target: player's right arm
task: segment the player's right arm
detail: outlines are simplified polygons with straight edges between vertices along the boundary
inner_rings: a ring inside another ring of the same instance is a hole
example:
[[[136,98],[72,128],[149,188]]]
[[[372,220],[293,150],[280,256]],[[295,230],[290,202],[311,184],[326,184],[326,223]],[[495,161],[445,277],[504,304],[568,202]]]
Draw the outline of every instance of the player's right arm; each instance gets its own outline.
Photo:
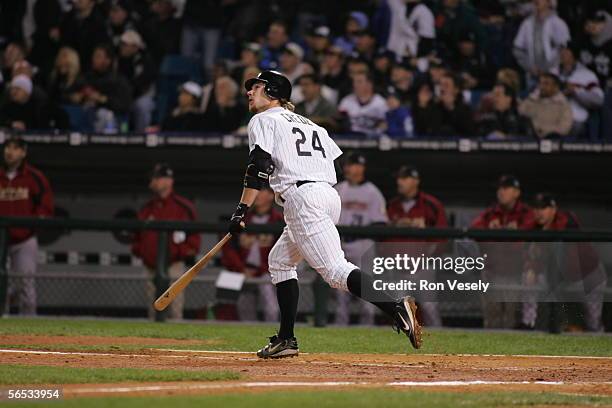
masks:
[[[236,235],[243,231],[245,227],[244,219],[249,209],[253,204],[260,190],[269,179],[275,168],[271,154],[273,146],[272,142],[274,129],[272,121],[256,116],[251,119],[248,126],[249,144],[250,152],[243,182],[243,189],[240,201],[230,220],[230,224],[228,230],[231,234]]]

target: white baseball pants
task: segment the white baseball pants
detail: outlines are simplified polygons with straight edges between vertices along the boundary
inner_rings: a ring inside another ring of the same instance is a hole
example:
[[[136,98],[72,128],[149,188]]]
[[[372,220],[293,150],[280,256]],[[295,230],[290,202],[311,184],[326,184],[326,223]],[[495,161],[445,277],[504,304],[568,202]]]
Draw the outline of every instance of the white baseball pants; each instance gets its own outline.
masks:
[[[321,182],[303,184],[299,187],[293,185],[282,194],[286,227],[269,254],[269,267],[272,283],[275,284],[292,279],[297,279],[297,264],[304,259],[318,272],[331,287],[348,291],[347,284],[347,276],[358,267],[347,261],[341,246],[340,237],[335,225],[339,219],[341,211],[341,200],[335,189],[327,183]]]

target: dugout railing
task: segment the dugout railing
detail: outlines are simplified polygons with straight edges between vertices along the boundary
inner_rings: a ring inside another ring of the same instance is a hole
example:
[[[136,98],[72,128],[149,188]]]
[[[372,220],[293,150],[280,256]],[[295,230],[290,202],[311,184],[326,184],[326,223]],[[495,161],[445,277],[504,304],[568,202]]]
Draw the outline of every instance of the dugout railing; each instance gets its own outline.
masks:
[[[220,235],[226,232],[227,225],[222,223],[161,221],[74,219],[58,218],[0,217],[0,314],[4,314],[8,285],[7,257],[8,245],[8,228],[25,228],[37,230],[87,231],[108,232],[154,230],[158,231],[157,267],[154,281],[158,295],[164,292],[170,283],[167,275],[168,255],[168,243],[172,231],[181,231]],[[565,242],[612,243],[612,231],[597,230],[533,231],[507,230],[492,230],[457,228],[420,229],[401,227],[379,226],[358,227],[354,226],[340,226],[339,230],[342,235],[358,238],[384,239],[389,237],[419,240],[457,240],[468,239],[476,241],[515,242],[517,241],[561,243]],[[326,325],[328,312],[327,303],[329,292],[328,286],[319,279],[314,279],[313,284],[314,303],[313,312],[315,326],[322,326]],[[246,232],[280,234],[284,225],[249,225]],[[560,332],[559,307],[553,303],[550,308],[548,328],[550,332]],[[157,312],[156,321],[165,321],[166,316],[165,312]],[[550,276],[548,282],[554,282],[556,276]]]

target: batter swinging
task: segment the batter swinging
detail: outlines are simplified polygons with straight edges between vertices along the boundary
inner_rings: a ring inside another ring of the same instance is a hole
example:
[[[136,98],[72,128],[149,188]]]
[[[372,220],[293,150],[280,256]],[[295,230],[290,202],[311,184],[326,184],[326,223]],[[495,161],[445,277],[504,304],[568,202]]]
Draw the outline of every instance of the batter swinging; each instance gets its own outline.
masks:
[[[261,358],[279,358],[298,355],[298,344],[294,334],[294,326],[297,310],[299,293],[296,266],[303,258],[334,288],[347,291],[362,298],[362,285],[372,285],[372,277],[364,273],[345,259],[336,225],[341,214],[341,201],[337,192],[332,186],[337,183],[334,162],[342,153],[325,129],[315,124],[305,117],[293,113],[293,106],[289,101],[291,93],[291,84],[287,78],[275,71],[263,71],[256,77],[245,81],[250,110],[254,115],[248,125],[249,148],[250,154],[244,180],[244,187],[240,202],[231,218],[229,232],[237,235],[245,229],[244,218],[249,208],[253,203],[264,182],[268,181],[275,194],[277,202],[284,207],[285,229],[269,254],[269,270],[272,282],[276,287],[281,322],[278,334],[271,337],[269,343],[256,353]],[[416,308],[413,297],[406,297],[397,301],[388,296],[385,302],[372,302],[393,319],[396,331],[405,333],[414,348],[419,348],[421,344],[421,329],[415,314]]]

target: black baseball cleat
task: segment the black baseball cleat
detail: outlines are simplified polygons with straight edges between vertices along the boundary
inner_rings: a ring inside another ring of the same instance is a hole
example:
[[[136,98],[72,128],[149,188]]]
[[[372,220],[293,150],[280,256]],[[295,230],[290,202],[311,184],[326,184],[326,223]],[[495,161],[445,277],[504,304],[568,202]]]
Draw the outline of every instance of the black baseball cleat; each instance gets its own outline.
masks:
[[[395,322],[394,327],[398,334],[402,331],[409,339],[412,345],[416,349],[420,349],[422,342],[422,330],[416,316],[417,307],[414,298],[407,296],[398,301],[396,305],[396,312],[394,318]]]
[[[298,355],[299,351],[298,345],[297,341],[295,337],[288,339],[280,339],[277,335],[273,335],[275,336],[269,337],[270,341],[268,345],[261,349],[257,352],[257,356],[264,359],[273,358],[273,359],[277,358],[294,357]]]

